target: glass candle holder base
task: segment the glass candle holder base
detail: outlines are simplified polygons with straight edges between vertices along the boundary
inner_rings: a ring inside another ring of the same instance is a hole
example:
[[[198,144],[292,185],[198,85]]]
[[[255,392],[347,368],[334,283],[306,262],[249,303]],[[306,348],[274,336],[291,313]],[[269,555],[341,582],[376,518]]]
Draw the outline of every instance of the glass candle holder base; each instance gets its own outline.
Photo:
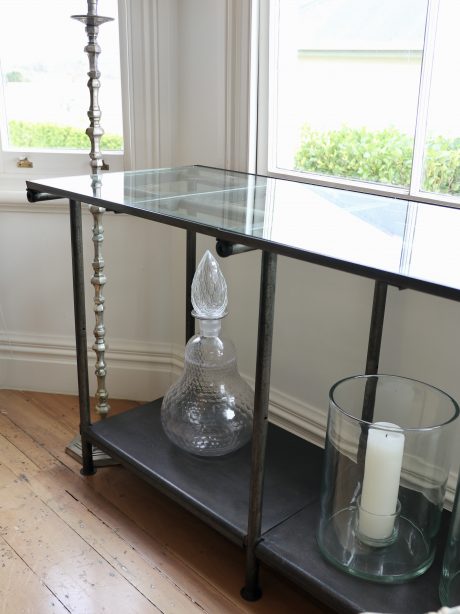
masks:
[[[323,525],[321,532],[318,536],[318,543],[323,556],[336,567],[350,574],[364,579],[382,583],[403,583],[424,573],[431,566],[434,556],[434,551],[426,541],[421,531],[409,520],[400,515],[397,519],[391,535],[384,539],[372,539],[359,533],[359,508],[357,504],[339,511]]]
[[[356,533],[361,542],[373,547],[384,547],[390,545],[397,539],[399,530],[399,518],[401,510],[401,504],[399,500],[397,502],[396,511],[392,514],[375,514],[364,509],[361,502],[361,497],[359,496],[357,505],[356,522]]]

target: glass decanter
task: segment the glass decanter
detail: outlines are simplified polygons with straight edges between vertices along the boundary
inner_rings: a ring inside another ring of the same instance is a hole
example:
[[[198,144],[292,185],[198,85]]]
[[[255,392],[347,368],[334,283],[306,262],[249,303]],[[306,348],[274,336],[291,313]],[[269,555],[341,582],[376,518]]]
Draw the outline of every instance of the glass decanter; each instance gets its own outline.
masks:
[[[245,445],[251,439],[254,393],[238,373],[235,349],[232,342],[219,336],[221,328],[221,319],[226,316],[227,296],[227,285],[216,260],[208,250],[204,255],[196,271],[192,285],[193,315],[199,322],[199,333],[191,338],[186,345],[184,370],[180,378],[167,392],[162,402],[161,417],[164,430],[171,441],[181,448],[196,455],[209,457],[225,455]]]

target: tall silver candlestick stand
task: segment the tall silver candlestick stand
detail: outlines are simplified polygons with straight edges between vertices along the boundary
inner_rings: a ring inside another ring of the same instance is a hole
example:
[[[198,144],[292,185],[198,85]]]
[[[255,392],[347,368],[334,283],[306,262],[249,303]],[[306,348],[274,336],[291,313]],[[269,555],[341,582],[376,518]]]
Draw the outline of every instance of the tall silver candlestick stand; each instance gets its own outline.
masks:
[[[100,142],[104,132],[100,124],[101,110],[99,106],[100,72],[98,68],[98,59],[101,49],[97,42],[100,25],[114,19],[110,17],[105,17],[97,15],[98,5],[98,0],[87,0],[88,10],[87,15],[75,15],[71,17],[85,24],[88,42],[84,49],[89,58],[88,86],[90,94],[90,106],[88,112],[90,124],[86,131],[91,143],[90,161],[93,191],[97,196],[100,190],[101,182],[101,170],[108,170],[108,166],[103,161],[100,146]],[[102,249],[104,238],[104,232],[102,220],[105,208],[90,205],[89,209],[93,217],[92,239],[94,246],[93,275],[91,281],[95,291],[94,299],[95,325],[94,331],[95,341],[92,347],[96,354],[95,372],[97,380],[97,385],[95,410],[101,419],[105,418],[110,409],[105,381],[106,380],[104,306],[103,288],[106,282]],[[67,453],[81,461],[81,440],[77,436],[66,449]],[[93,449],[95,466],[113,464],[112,460],[99,450]]]

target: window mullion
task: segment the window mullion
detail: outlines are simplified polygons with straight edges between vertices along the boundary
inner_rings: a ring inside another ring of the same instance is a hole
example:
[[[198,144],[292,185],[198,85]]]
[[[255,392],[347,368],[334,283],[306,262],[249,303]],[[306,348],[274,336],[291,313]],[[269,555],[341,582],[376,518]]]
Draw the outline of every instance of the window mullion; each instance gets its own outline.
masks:
[[[6,102],[5,98],[4,85],[2,76],[3,74],[1,56],[0,59],[0,173],[3,173],[5,164],[4,157],[4,146],[7,142],[7,131],[6,108]]]
[[[277,167],[276,159],[277,145],[278,121],[278,79],[269,78],[268,89],[268,138],[267,161],[267,168],[271,170]],[[278,73],[279,48],[279,25],[280,11],[279,0],[273,0],[269,5],[269,20],[268,37],[267,41],[269,57],[268,62],[268,74],[273,75]]]
[[[258,77],[257,90],[257,104],[256,117],[252,120],[257,122],[256,168],[254,170],[265,175],[268,171],[268,148],[269,114],[267,101],[269,101],[269,55],[270,51],[269,40],[269,33],[270,21],[269,16],[270,8],[270,4],[269,0],[259,0],[258,27],[258,60],[257,73]]]
[[[423,177],[423,171],[424,155],[427,131],[427,120],[428,116],[430,88],[435,49],[438,13],[440,0],[429,0],[428,6],[424,46],[421,70],[419,94],[418,100],[413,153],[411,178],[409,192],[412,195],[420,194]]]

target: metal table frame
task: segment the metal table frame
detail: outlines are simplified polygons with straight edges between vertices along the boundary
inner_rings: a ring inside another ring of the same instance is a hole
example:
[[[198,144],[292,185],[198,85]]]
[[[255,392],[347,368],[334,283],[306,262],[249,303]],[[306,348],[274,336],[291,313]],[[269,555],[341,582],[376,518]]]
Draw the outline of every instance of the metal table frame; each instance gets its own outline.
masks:
[[[263,250],[262,255],[255,391],[253,438],[251,448],[250,489],[247,517],[247,531],[244,541],[246,552],[246,574],[242,595],[247,601],[260,598],[259,576],[260,548],[262,533],[262,513],[268,425],[268,413],[276,279],[277,252],[291,255],[287,250]],[[91,430],[88,375],[87,338],[83,262],[81,201],[71,196],[69,200],[75,325],[80,416],[80,431],[82,442],[82,475],[92,475],[95,471],[92,452],[92,444],[101,445],[101,439],[96,440]],[[323,260],[317,263],[373,278],[375,285],[365,373],[377,373],[383,328],[388,283],[399,285],[399,280],[391,275],[370,269],[362,270],[348,263],[338,266]],[[196,261],[196,232],[203,232],[199,225],[174,223],[159,219],[163,223],[179,226],[186,229],[186,339],[193,335],[194,321],[190,314],[190,289]],[[204,234],[213,235],[217,240],[217,250],[223,257],[249,249],[261,249],[258,241],[249,237],[246,242],[242,236],[236,243],[230,233],[204,228]],[[61,197],[65,194],[47,192],[45,186],[28,181],[28,197],[31,202]],[[460,299],[460,292],[454,289],[426,287],[415,279],[410,287],[450,298]],[[336,590],[333,595],[323,600],[331,606],[341,604],[338,611],[357,612],[356,601],[337,598]],[[290,577],[302,584],[295,572],[287,573]],[[104,202],[100,204],[108,209],[118,210]],[[285,562],[280,561],[277,568],[282,569]],[[304,258],[311,262],[316,262],[313,258]],[[99,204],[95,198],[90,204]],[[320,590],[318,595],[321,600],[322,595]],[[266,560],[271,563],[269,555]]]

